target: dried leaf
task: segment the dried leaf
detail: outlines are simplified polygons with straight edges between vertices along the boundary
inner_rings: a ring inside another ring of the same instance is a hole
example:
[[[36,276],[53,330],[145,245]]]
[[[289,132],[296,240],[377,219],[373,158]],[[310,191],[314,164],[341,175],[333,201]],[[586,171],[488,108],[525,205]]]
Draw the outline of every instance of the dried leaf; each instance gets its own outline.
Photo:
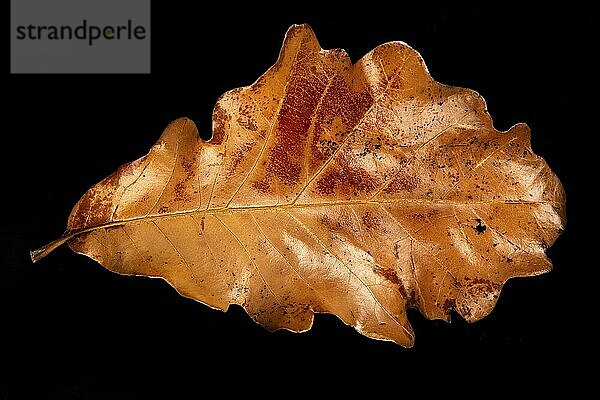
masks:
[[[231,304],[240,304],[256,322],[270,330],[283,328],[298,332],[310,329],[314,312],[331,313],[367,336],[411,347],[414,335],[405,315],[407,307],[417,307],[427,318],[448,320],[452,309],[469,321],[476,321],[492,311],[504,282],[511,277],[535,275],[549,271],[552,265],[544,253],[563,229],[565,196],[561,185],[544,160],[531,152],[529,127],[520,123],[504,133],[495,130],[483,99],[475,91],[438,84],[431,78],[419,54],[404,43],[394,42],[379,46],[353,65],[343,50],[322,51],[311,29],[305,25],[289,29],[277,63],[252,85],[227,92],[218,101],[213,112],[213,139],[202,141],[193,122],[182,117],[168,126],[148,155],[123,166],[84,195],[72,211],[64,237],[31,254],[35,262],[66,241],[73,250],[93,258],[108,269],[121,274],[163,277],[183,295],[224,311]]]

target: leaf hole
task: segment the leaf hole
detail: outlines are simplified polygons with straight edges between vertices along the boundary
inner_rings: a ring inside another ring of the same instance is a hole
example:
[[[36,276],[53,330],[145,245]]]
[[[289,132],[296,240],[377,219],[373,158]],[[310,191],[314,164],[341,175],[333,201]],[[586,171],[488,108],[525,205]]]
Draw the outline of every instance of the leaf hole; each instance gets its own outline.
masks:
[[[475,229],[478,234],[484,234],[487,228],[485,224],[483,223],[481,219],[477,218],[476,220],[477,224],[474,229]]]

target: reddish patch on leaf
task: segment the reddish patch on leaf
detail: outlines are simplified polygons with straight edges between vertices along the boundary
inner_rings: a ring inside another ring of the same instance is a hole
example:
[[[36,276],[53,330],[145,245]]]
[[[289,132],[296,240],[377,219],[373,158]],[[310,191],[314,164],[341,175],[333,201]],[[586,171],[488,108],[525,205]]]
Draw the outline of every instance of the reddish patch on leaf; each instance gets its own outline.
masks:
[[[396,272],[389,268],[385,268],[379,265],[375,265],[373,269],[374,272],[383,277],[389,281],[397,285],[400,284],[400,280],[397,275]]]
[[[367,211],[366,212],[362,214],[361,218],[362,222],[367,229],[373,231],[377,230],[380,226],[382,222],[382,218],[380,216],[370,213],[372,212]]]
[[[225,131],[228,124],[231,118],[227,111],[218,103],[214,106],[213,115],[213,136],[209,142],[215,145],[218,145],[222,143],[225,137]]]

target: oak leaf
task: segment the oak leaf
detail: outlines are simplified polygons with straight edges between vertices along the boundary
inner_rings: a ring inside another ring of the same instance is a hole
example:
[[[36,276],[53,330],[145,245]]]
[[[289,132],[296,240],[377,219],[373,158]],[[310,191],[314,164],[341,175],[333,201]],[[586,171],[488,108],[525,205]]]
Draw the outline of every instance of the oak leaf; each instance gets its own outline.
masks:
[[[164,278],[183,295],[224,311],[231,304],[240,304],[254,320],[269,330],[307,331],[312,325],[314,312],[331,313],[366,336],[412,346],[414,335],[406,316],[407,307],[417,307],[427,318],[448,320],[452,309],[469,321],[476,321],[492,311],[503,284],[510,278],[549,272],[551,263],[544,253],[563,229],[565,196],[560,182],[543,159],[531,152],[529,127],[520,123],[503,133],[494,128],[482,96],[471,90],[443,85],[432,80],[419,54],[403,42],[390,42],[375,48],[353,66],[344,50],[322,50],[310,27],[304,25],[290,27],[276,64],[250,86],[227,91],[218,101],[213,111],[213,138],[203,142],[193,122],[182,117],[169,125],[147,156],[125,165],[89,190],[73,208],[64,237],[32,253],[35,262],[66,241],[75,252],[86,254],[110,270],[125,275],[144,275]]]

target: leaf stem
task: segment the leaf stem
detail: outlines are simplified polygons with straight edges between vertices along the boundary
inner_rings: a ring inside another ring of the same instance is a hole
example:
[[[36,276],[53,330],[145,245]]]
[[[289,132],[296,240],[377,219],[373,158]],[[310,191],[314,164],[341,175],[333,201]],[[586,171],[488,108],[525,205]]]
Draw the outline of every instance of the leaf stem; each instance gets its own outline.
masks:
[[[73,238],[73,234],[67,234],[49,243],[48,244],[30,252],[30,256],[33,264],[42,259],[54,250],[72,238]]]

